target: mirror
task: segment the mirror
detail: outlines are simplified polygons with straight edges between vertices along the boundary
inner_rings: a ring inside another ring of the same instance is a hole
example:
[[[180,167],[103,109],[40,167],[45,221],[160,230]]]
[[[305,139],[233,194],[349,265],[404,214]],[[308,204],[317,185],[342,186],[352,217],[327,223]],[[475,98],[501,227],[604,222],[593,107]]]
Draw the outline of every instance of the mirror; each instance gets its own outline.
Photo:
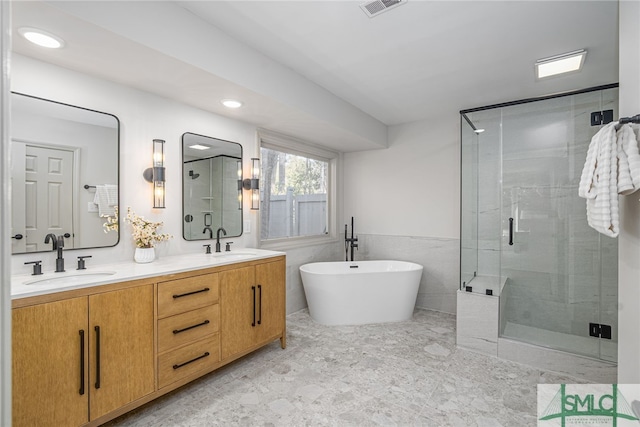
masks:
[[[242,235],[242,146],[236,143],[191,133],[185,133],[182,138],[183,162],[183,234],[184,240],[207,240],[216,237],[216,232],[221,226],[227,233],[225,237],[236,237]]]
[[[44,243],[46,234],[65,235],[65,249],[80,249],[115,246],[119,240],[119,233],[114,231],[105,233],[103,225],[118,204],[119,152],[119,120],[113,115],[18,93],[11,93],[11,150],[12,254],[51,251],[53,245]]]

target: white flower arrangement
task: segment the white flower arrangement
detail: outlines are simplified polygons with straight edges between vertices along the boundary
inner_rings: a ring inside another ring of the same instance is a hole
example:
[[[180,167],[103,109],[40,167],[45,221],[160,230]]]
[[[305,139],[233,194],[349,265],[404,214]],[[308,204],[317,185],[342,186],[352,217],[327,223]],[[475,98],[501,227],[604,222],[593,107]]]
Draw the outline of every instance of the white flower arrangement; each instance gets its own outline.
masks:
[[[145,220],[144,217],[136,215],[129,206],[128,208],[126,217],[124,219],[125,222],[131,224],[133,230],[132,235],[134,241],[137,247],[142,248],[150,248],[154,247],[155,243],[168,240],[174,236],[165,233],[161,234],[157,232],[157,229],[163,225],[163,222],[153,222]],[[107,217],[107,222],[103,224],[105,233],[112,231],[118,231],[119,227],[118,218],[118,209],[116,207],[114,216]]]
[[[156,230],[163,225],[163,222],[154,222],[148,221],[134,213],[129,206],[127,210],[127,215],[124,220],[131,225],[133,230],[132,235],[133,238],[137,247],[142,248],[150,248],[154,247],[155,243],[158,242],[166,241],[173,237],[172,235],[164,233],[160,234]]]

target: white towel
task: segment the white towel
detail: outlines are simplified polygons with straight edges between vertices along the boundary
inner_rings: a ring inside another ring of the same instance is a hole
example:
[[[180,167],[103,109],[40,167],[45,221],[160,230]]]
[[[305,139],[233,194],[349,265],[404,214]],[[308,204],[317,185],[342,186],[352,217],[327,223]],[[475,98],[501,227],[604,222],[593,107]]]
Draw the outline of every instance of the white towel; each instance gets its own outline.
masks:
[[[627,124],[622,126],[618,132],[618,158],[619,162],[618,181],[618,193],[624,195],[631,194],[640,188],[640,156],[638,153],[638,145],[636,136],[631,126]]]
[[[117,205],[118,193],[118,185],[103,184],[105,185],[96,185],[96,191],[94,199],[94,203],[98,206],[99,216],[102,217],[115,216],[115,206]]]
[[[616,132],[615,127],[618,122],[613,122],[603,126],[593,138],[589,147],[579,186],[579,195],[587,199],[587,221],[590,226],[600,232],[611,237],[616,237],[619,232],[619,219],[617,186],[618,166],[618,156]]]
[[[640,189],[640,155],[639,151],[640,139],[640,129],[636,126],[626,125],[622,127],[625,129],[625,137],[623,141],[623,148],[628,160],[629,170],[630,177],[634,188],[632,192],[636,191]]]

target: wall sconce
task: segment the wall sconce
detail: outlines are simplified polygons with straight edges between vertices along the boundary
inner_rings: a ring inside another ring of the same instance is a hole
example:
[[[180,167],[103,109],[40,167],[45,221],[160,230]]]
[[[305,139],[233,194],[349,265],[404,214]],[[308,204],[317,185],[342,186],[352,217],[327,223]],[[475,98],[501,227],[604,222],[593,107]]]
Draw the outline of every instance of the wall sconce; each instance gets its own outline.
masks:
[[[237,163],[237,179],[238,201],[238,209],[242,211],[243,205],[242,201],[243,203],[242,192],[243,188],[242,171],[243,173],[242,166],[242,160],[238,160]]]
[[[252,158],[251,177],[243,180],[243,188],[246,190],[251,190],[251,209],[255,210],[259,210],[260,200],[259,182],[260,178],[260,159],[256,158]]]
[[[152,182],[154,187],[153,194],[153,202],[154,200],[153,208],[165,208],[165,171],[164,162],[165,158],[164,153],[164,140],[154,139],[153,142],[153,167],[145,169],[143,176],[148,182]]]

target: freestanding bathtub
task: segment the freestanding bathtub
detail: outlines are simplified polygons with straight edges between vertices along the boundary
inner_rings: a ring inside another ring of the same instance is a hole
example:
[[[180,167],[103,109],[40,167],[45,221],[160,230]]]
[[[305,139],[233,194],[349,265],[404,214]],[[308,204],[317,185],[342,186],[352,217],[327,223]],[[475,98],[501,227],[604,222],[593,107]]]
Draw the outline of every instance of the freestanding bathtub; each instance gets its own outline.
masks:
[[[303,284],[311,318],[317,322],[326,325],[352,325],[403,321],[412,318],[423,268],[420,264],[401,261],[380,260],[376,261],[342,262],[325,262],[305,264],[300,267]]]

